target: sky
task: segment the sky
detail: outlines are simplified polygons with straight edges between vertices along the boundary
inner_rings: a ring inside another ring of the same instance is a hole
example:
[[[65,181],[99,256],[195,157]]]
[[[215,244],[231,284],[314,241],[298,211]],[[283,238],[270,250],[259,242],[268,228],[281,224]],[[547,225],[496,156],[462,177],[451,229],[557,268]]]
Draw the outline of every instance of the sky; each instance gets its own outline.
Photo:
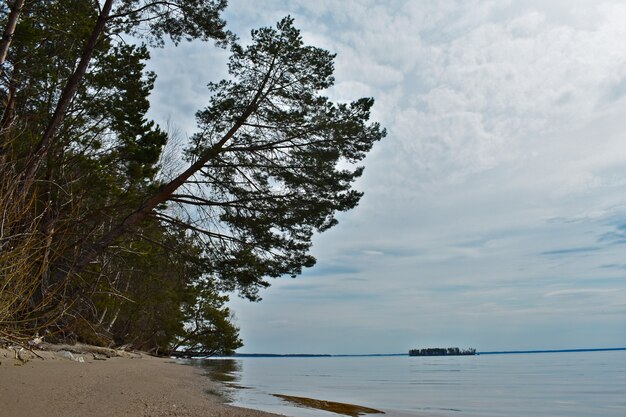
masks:
[[[260,294],[264,300],[254,304],[232,295],[229,306],[234,310],[245,346],[238,351],[248,353],[400,353],[412,348],[443,346],[473,347],[481,351],[495,350],[626,347],[626,41],[626,3],[620,1],[574,0],[528,1],[379,0],[230,0],[224,18],[245,44],[251,29],[272,25],[289,13],[307,43],[336,52],[336,85],[326,93],[335,101],[349,101],[366,96],[376,98],[373,118],[387,128],[388,136],[377,144],[364,161],[365,173],[355,186],[366,194],[357,208],[339,215],[339,225],[315,238],[312,251],[319,263],[296,279],[280,278]],[[153,50],[149,68],[158,73],[150,115],[183,138],[195,132],[194,112],[208,104],[207,83],[226,77],[227,52],[197,41]]]

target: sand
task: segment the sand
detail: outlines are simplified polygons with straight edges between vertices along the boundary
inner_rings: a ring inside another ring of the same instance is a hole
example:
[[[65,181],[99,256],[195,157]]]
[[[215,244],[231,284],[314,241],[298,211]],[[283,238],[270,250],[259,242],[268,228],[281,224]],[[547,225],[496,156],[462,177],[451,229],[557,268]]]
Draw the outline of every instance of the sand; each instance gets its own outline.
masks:
[[[189,417],[193,416],[230,417],[246,416],[255,417],[269,417],[278,415],[254,410],[233,407],[225,404],[217,394],[220,388],[218,383],[213,382],[203,375],[201,369],[176,363],[172,360],[137,354],[103,359],[103,355],[83,354],[73,354],[73,361],[68,352],[36,352],[45,359],[36,358],[31,352],[22,351],[20,355],[25,362],[16,358],[14,350],[0,349],[0,416],[31,417],[63,417],[164,416]],[[77,362],[77,358],[83,358],[84,362]]]

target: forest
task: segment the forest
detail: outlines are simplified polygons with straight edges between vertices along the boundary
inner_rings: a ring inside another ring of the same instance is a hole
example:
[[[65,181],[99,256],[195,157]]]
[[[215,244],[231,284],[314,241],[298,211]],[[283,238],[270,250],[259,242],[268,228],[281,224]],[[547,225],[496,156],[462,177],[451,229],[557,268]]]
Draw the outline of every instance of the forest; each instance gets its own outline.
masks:
[[[126,346],[160,355],[187,351],[205,355],[229,354],[243,344],[227,300],[234,294],[256,302],[274,277],[296,276],[316,262],[310,253],[312,236],[336,225],[336,214],[356,207],[363,193],[353,188],[364,169],[359,163],[386,131],[370,119],[372,98],[356,98],[351,102],[333,102],[325,95],[334,82],[333,53],[304,43],[292,17],[253,31],[251,43],[242,45],[221,16],[227,5],[225,0],[12,0],[0,4],[0,103],[0,339],[24,344],[36,337],[49,341],[80,342],[103,346]],[[174,136],[147,116],[157,74],[145,69],[153,48],[173,48],[182,42],[204,42],[206,48],[225,48],[231,53],[227,65],[229,77],[209,83],[210,99],[196,114],[197,128],[180,152],[171,146]]]

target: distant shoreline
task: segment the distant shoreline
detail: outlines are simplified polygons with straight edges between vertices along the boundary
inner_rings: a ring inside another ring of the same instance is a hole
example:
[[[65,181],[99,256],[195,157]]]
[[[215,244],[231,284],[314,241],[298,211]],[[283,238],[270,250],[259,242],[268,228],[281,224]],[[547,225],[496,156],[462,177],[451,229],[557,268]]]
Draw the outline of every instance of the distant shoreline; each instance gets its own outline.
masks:
[[[353,357],[386,357],[409,356],[407,353],[373,354],[283,354],[261,353],[238,353],[225,358],[330,358]],[[590,348],[568,349],[536,350],[524,350],[502,351],[477,351],[475,355],[519,354],[546,353],[565,353],[588,352],[615,351],[626,351],[626,347],[618,348]]]
[[[497,351],[481,352],[477,352],[477,354],[484,355],[507,354],[518,354],[541,353],[565,353],[588,352],[613,351],[626,351],[626,346],[621,348],[592,348],[570,349],[544,350],[529,350],[507,351]]]

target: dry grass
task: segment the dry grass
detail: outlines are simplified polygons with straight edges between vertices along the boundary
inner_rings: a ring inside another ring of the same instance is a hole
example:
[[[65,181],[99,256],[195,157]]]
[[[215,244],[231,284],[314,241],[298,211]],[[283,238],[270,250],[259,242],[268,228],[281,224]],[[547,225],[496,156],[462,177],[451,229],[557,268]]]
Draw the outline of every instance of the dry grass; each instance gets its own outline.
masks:
[[[12,334],[19,339],[21,335],[34,334],[42,323],[42,317],[49,314],[54,296],[51,292],[42,291],[42,280],[48,270],[49,262],[55,257],[51,249],[52,233],[50,228],[43,227],[46,207],[38,208],[34,195],[29,187],[18,181],[18,174],[11,170],[0,166],[0,329],[6,334]]]

